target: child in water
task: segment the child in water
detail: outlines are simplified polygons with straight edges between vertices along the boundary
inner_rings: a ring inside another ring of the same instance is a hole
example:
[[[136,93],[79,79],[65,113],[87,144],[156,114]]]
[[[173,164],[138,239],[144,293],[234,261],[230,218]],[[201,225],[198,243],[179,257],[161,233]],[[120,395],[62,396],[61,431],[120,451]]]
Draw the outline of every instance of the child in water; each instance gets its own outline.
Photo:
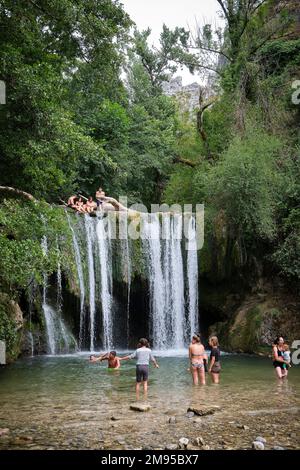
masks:
[[[283,364],[283,368],[286,376],[288,372],[288,368],[291,367],[290,361],[291,362],[290,352],[289,345],[286,343],[284,343],[283,348],[283,359],[287,362]]]
[[[159,369],[159,366],[152,354],[148,340],[142,337],[139,341],[137,348],[135,352],[127,356],[120,358],[120,360],[124,360],[136,358],[137,359],[136,366],[136,391],[137,399],[139,396],[140,386],[143,382],[143,388],[145,397],[147,394],[148,386],[149,368],[149,364],[150,360],[153,362],[155,367]]]

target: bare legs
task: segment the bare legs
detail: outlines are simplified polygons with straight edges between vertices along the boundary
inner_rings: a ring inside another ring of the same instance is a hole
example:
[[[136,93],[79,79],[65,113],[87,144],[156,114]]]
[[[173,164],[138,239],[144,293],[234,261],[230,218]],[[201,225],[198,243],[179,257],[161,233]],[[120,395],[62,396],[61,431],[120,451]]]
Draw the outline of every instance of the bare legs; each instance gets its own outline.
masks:
[[[136,382],[136,397],[138,401],[140,397],[140,385],[143,384],[144,399],[145,398],[147,398],[148,386],[148,381],[145,381],[141,382]]]
[[[200,368],[192,367],[192,373],[193,381],[194,385],[198,385],[200,379],[200,383],[203,385],[205,385],[206,381],[205,380],[205,372],[204,367]]]
[[[212,383],[213,382],[215,384],[219,384],[219,378],[220,374],[219,373],[215,373],[211,372]]]
[[[288,371],[287,369],[283,369],[280,367],[276,367],[275,370],[276,376],[278,379],[282,379],[287,377],[288,375]]]

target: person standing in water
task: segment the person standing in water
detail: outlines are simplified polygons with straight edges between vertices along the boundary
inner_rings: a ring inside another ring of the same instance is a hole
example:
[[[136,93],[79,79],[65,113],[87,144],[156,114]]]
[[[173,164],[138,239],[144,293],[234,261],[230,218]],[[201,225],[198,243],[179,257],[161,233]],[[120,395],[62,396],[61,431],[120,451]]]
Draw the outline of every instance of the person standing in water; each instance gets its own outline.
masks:
[[[273,360],[273,364],[277,378],[280,379],[287,377],[288,373],[287,369],[285,369],[284,364],[289,364],[288,362],[284,360],[284,339],[281,337],[277,337],[274,342],[272,346]]]
[[[220,371],[221,371],[220,354],[219,344],[217,336],[211,336],[209,339],[209,346],[211,347],[210,362],[208,371],[211,375],[211,376],[213,383],[217,384],[219,383]]]
[[[148,387],[149,369],[149,365],[150,359],[156,368],[159,368],[159,366],[152,354],[148,340],[144,338],[140,338],[137,348],[135,352],[129,355],[120,358],[120,360],[134,359],[135,358],[137,359],[136,366],[136,394],[139,399],[140,386],[142,382],[143,385],[143,389],[145,397],[147,396]]]
[[[189,357],[190,361],[193,380],[194,385],[198,385],[200,379],[201,384],[205,385],[206,382],[205,375],[204,358],[207,362],[207,356],[204,347],[201,342],[200,335],[195,333],[192,338],[192,341],[189,347]]]

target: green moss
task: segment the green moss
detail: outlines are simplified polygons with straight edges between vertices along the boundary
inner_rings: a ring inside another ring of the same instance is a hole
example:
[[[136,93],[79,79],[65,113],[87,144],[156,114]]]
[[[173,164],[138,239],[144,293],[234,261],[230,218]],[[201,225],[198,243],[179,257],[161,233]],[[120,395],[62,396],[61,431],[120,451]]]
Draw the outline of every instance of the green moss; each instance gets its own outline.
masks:
[[[17,358],[20,352],[20,334],[17,329],[17,325],[13,317],[13,313],[11,305],[7,296],[0,293],[0,340],[4,341],[6,345],[6,349],[7,363]]]

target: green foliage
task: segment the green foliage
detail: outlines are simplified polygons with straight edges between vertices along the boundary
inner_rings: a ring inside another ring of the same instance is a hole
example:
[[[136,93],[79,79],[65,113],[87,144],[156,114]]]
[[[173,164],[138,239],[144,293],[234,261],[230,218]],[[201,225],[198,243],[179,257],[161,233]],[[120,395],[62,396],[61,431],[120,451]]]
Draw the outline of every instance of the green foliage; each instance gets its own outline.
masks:
[[[10,312],[11,308],[9,304],[8,299],[3,296],[0,296],[0,340],[5,341],[6,345],[6,353],[8,358],[15,356],[15,350],[16,344],[18,337],[17,330],[17,326],[15,322],[12,318]]]
[[[0,241],[1,259],[0,282],[0,291],[9,292],[12,298],[17,298],[21,289],[27,289],[34,280],[38,284],[42,284],[44,272],[50,274],[56,270],[57,266],[59,253],[57,249],[58,240],[62,249],[68,242],[68,228],[63,210],[40,203],[41,204],[12,200],[4,200],[0,206]],[[41,241],[43,237],[47,237],[48,245],[48,253],[45,257],[41,245]]]

